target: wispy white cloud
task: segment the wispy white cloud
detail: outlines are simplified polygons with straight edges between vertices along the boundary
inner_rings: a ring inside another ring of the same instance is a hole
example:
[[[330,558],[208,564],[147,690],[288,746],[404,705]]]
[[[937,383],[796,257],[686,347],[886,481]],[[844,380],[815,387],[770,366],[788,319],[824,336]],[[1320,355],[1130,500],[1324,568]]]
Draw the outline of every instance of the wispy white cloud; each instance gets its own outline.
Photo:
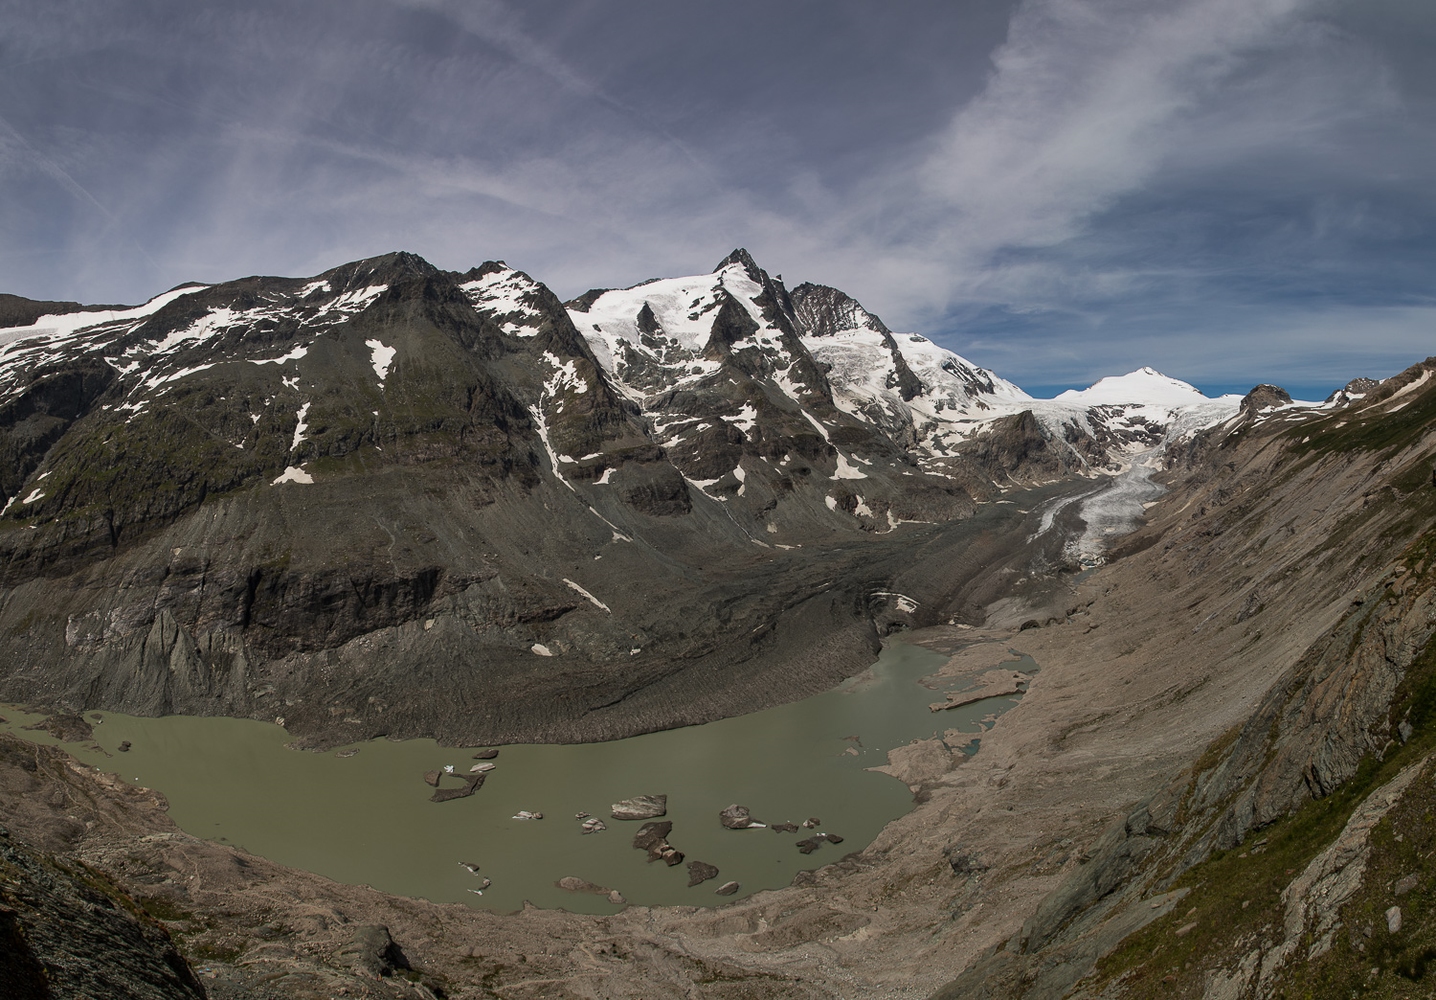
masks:
[[[1231,80],[1245,56],[1279,41],[1308,3],[1293,0],[1028,0],[1013,16],[1008,43],[994,55],[994,73],[985,92],[958,113],[921,170],[926,189],[952,208],[946,239],[974,257],[1006,247],[1049,247],[1078,235],[1083,222],[1150,178],[1170,150],[1177,120],[1196,112]]]

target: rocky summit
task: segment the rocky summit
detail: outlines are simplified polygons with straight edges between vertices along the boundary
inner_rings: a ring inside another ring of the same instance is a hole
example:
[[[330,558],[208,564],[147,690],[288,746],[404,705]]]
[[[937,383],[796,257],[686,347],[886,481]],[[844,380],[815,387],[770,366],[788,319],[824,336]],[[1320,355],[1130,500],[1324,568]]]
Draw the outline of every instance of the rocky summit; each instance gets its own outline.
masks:
[[[1149,369],[1053,400],[1040,400],[916,334],[896,334],[843,291],[807,283],[790,291],[738,249],[708,274],[589,292],[565,304],[540,282],[497,261],[455,274],[404,252],[348,264],[307,279],[255,277],[214,285],[185,284],[134,308],[5,299],[0,314],[0,586],[0,700],[65,708],[277,718],[301,740],[319,746],[385,734],[483,742],[605,739],[710,719],[819,691],[869,663],[881,635],[897,628],[982,617],[967,547],[951,530],[1007,488],[1118,469],[1135,452],[1235,412],[1237,399],[1212,400]]]

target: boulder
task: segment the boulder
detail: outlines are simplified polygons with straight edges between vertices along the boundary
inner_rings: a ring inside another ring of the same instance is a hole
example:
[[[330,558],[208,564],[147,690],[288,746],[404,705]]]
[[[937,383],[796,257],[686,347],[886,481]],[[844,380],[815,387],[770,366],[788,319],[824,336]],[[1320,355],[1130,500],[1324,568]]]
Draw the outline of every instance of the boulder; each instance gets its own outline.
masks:
[[[737,892],[740,887],[740,883],[736,881],[728,881],[715,890],[715,894],[723,896],[729,896]]]
[[[342,963],[375,977],[392,975],[395,971],[411,969],[402,951],[393,940],[387,927],[380,925],[363,925],[355,928],[348,941],[337,950],[336,956]]]
[[[719,869],[715,866],[699,861],[688,862],[687,868],[689,873],[688,887],[694,887],[719,875]]]
[[[481,773],[463,775],[464,785],[458,788],[437,788],[429,799],[434,802],[441,802],[471,796],[484,783],[485,775]],[[437,779],[433,784],[437,785]]]
[[[649,850],[654,845],[665,840],[673,827],[673,823],[669,821],[645,823],[634,836],[633,841],[634,848],[642,850]]]
[[[746,806],[732,804],[720,811],[720,821],[725,828],[731,829],[764,828],[766,825],[755,820]]]
[[[673,824],[669,821],[645,823],[635,836],[633,842],[634,847],[646,851],[650,862],[661,860],[671,867],[683,862],[684,855],[669,844],[666,838],[671,831]]]
[[[666,815],[666,795],[639,795],[611,805],[611,818],[618,820],[649,820]]]

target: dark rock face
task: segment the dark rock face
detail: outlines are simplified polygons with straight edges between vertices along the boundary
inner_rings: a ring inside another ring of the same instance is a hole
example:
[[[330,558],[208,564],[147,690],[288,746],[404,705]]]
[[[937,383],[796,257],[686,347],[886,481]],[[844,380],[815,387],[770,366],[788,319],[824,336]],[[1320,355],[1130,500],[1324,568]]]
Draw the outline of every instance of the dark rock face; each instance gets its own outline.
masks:
[[[1280,387],[1268,384],[1262,384],[1253,388],[1241,401],[1240,407],[1241,413],[1254,414],[1266,408],[1288,405],[1293,401],[1290,395]]]
[[[1050,435],[1029,410],[1019,414],[999,420],[971,446],[970,453],[982,463],[1012,477],[1028,476],[1055,475],[1063,471],[1061,460],[1053,447]]]
[[[0,987],[7,998],[30,1000],[66,997],[132,997],[141,1000],[202,1000],[207,994],[162,927],[96,873],[69,862],[36,853],[0,831]]]
[[[809,334],[816,337],[831,336],[840,331],[863,327],[878,333],[890,354],[894,368],[891,388],[896,388],[903,400],[911,400],[923,392],[923,384],[908,365],[890,331],[880,319],[863,309],[857,301],[838,289],[805,282],[792,290],[791,297],[795,314]],[[993,389],[990,383],[985,388],[989,393]]]

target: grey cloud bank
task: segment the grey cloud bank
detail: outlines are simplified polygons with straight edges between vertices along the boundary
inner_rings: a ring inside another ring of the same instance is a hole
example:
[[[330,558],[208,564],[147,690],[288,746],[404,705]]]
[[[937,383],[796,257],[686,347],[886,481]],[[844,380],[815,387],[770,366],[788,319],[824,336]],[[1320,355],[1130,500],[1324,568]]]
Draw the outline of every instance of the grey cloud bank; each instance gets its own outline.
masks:
[[[264,273],[308,274],[349,259],[404,248],[456,269],[499,256],[567,293],[710,268],[731,247],[745,244],[769,270],[844,287],[896,328],[912,328],[1034,390],[1055,389],[1148,364],[1211,389],[1242,389],[1259,379],[1322,395],[1353,375],[1386,375],[1432,351],[1436,245],[1436,12],[1416,0],[1038,0],[876,5],[842,2],[700,5],[418,0],[193,5],[158,2],[5,4],[0,53],[0,248],[5,290],[32,297],[136,302],[179,282]]]

